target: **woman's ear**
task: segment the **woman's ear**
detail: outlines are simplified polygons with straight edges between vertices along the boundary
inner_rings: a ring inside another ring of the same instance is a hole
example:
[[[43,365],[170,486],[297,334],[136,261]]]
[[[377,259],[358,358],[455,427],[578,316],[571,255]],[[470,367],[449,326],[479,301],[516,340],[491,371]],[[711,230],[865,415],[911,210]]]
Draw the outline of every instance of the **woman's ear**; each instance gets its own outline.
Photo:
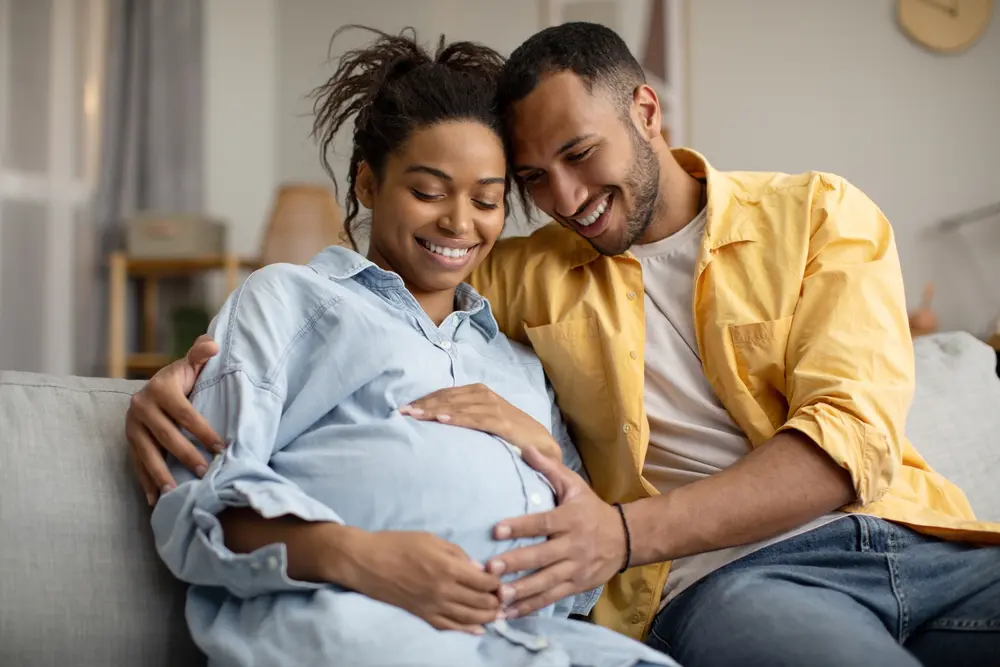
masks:
[[[354,188],[356,197],[359,203],[367,209],[372,210],[375,192],[375,181],[374,174],[366,161],[361,161],[358,165]]]

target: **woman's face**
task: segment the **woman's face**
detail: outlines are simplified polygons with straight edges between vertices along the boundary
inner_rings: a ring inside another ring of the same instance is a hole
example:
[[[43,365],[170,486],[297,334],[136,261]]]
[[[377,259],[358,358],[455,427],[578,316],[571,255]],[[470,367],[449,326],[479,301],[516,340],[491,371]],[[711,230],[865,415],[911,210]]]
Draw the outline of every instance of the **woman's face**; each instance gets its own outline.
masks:
[[[376,180],[367,165],[361,164],[356,182],[358,200],[371,211],[372,221],[368,258],[382,268],[396,272],[414,295],[453,289],[468,276],[489,252],[502,230],[504,223],[504,181],[506,166],[501,139],[490,129],[474,121],[448,121],[416,130],[396,152],[388,157],[381,180]]]

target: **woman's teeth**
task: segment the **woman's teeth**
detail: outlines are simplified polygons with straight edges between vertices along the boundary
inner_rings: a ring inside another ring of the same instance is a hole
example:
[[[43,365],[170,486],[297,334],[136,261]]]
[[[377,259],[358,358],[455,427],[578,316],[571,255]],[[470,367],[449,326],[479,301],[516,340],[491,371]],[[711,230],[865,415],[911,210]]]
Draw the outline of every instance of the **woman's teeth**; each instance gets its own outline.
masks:
[[[584,218],[576,220],[577,224],[586,227],[594,223],[603,213],[607,209],[610,198],[606,198],[592,213]]]
[[[417,240],[427,249],[436,254],[451,258],[461,258],[468,254],[471,248],[448,248],[441,246],[419,239]]]

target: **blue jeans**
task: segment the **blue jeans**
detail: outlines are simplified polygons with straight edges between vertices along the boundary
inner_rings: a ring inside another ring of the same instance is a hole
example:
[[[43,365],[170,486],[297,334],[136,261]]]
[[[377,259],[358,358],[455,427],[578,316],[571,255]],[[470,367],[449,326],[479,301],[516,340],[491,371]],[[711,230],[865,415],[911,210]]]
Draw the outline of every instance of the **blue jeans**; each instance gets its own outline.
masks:
[[[876,665],[880,667],[958,665],[973,667],[1000,664],[1000,547],[979,547],[934,539],[893,523],[867,516],[853,515],[763,549],[719,569],[674,599],[655,619],[648,644],[667,653],[685,667],[749,666],[811,666]]]

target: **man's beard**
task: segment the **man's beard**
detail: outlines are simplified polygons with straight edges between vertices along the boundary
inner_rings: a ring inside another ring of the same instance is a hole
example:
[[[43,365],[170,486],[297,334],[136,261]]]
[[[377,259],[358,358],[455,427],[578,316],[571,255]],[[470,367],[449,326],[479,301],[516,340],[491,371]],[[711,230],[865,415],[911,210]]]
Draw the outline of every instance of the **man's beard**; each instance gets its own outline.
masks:
[[[618,247],[610,248],[598,247],[595,243],[596,239],[590,239],[592,246],[601,254],[611,256],[622,254],[640,239],[651,224],[656,213],[659,196],[660,165],[649,143],[644,141],[631,121],[627,121],[635,159],[624,180],[624,187],[633,199],[633,209],[626,221],[626,232]],[[618,194],[623,194],[621,189]]]

